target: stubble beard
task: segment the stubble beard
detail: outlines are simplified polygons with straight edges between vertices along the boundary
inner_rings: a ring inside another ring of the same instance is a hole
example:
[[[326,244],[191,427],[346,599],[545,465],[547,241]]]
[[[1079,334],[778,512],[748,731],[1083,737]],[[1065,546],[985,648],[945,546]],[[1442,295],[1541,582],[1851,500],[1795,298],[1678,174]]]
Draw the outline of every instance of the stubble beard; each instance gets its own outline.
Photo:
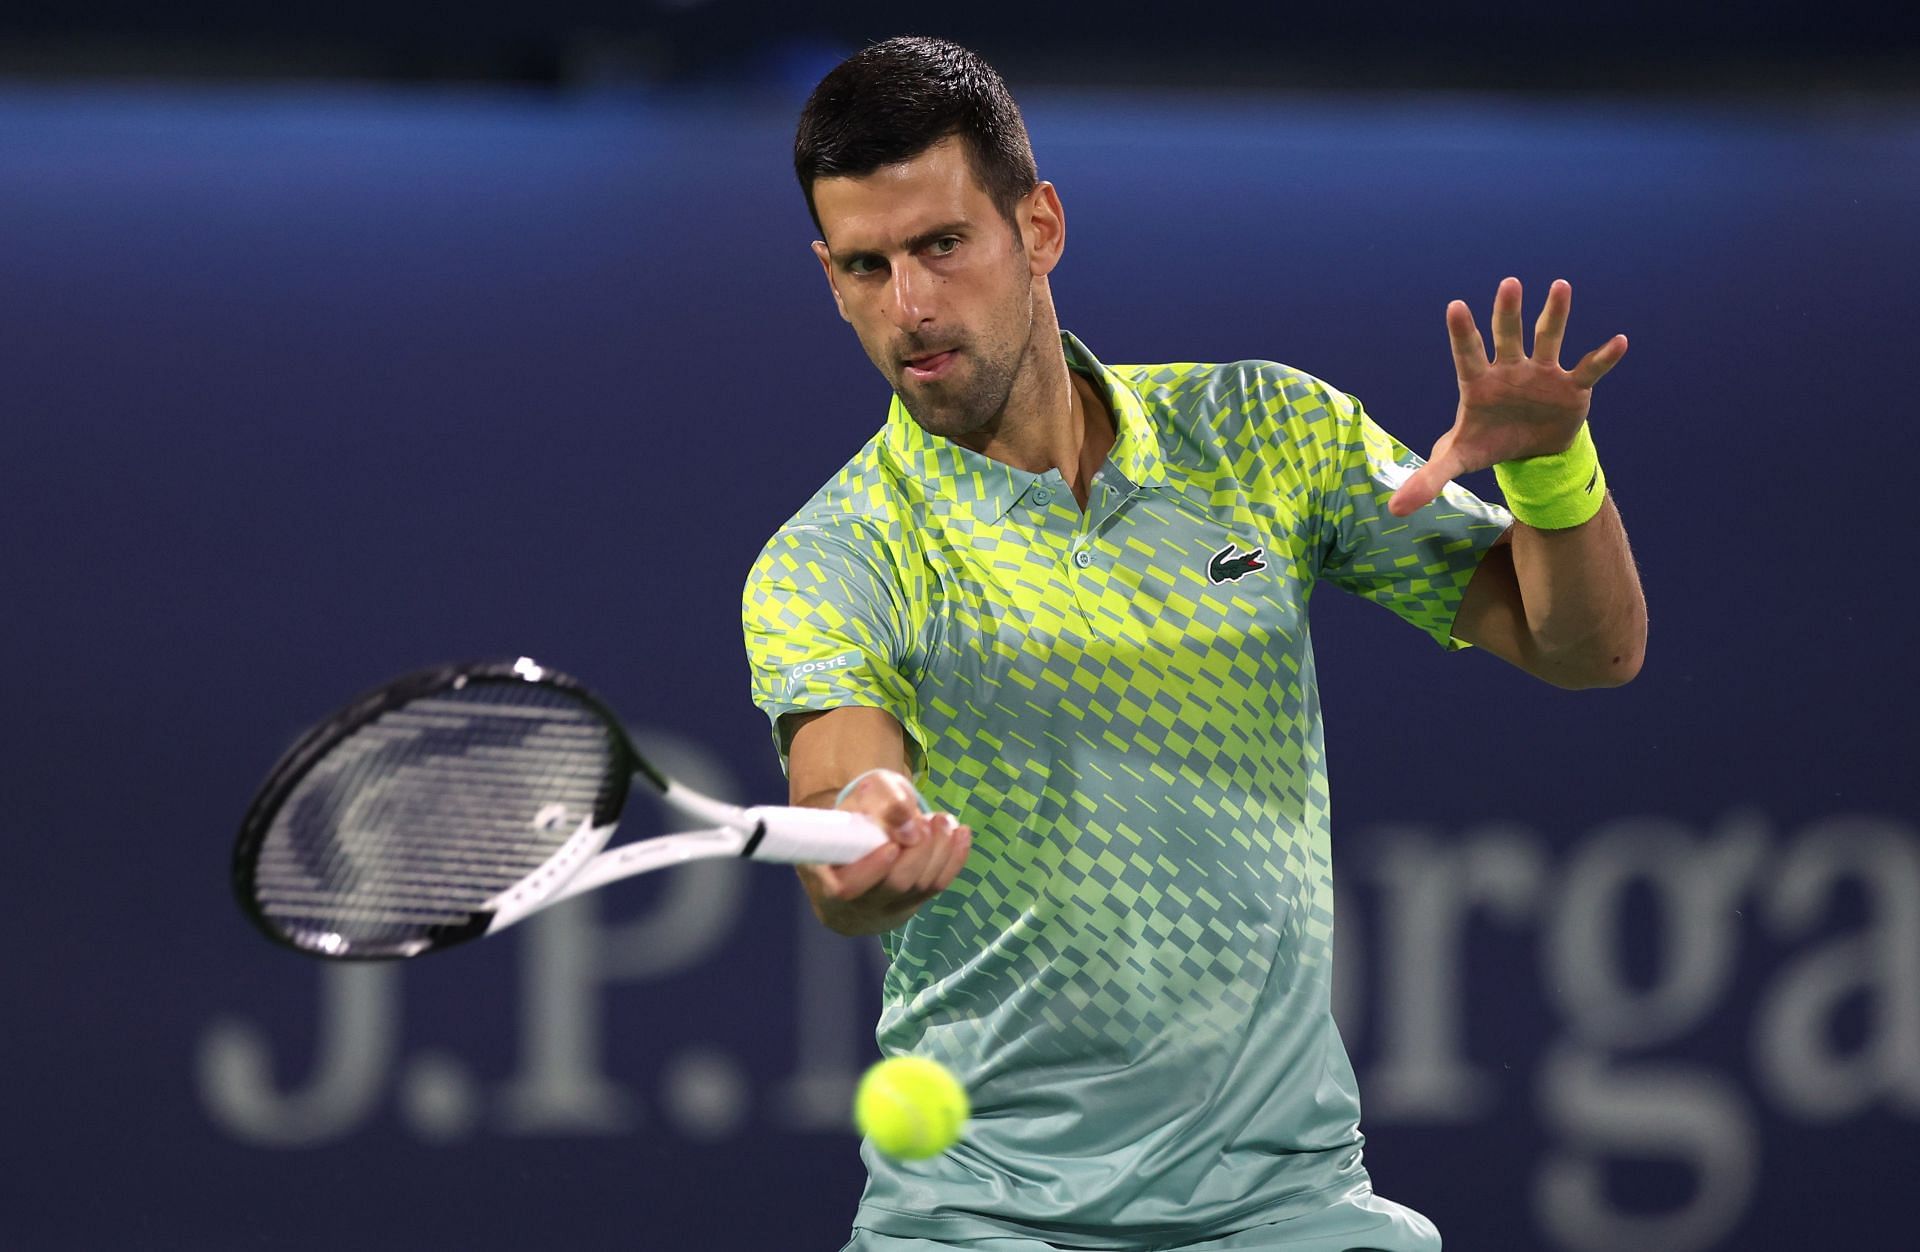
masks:
[[[1031,351],[1036,324],[1031,283],[1027,285],[1022,301],[1026,315],[1025,332],[999,352],[990,352],[977,343],[967,347],[960,363],[967,367],[967,379],[958,383],[912,384],[901,366],[893,390],[916,423],[931,434],[966,443],[982,442],[997,433],[1023,364]]]

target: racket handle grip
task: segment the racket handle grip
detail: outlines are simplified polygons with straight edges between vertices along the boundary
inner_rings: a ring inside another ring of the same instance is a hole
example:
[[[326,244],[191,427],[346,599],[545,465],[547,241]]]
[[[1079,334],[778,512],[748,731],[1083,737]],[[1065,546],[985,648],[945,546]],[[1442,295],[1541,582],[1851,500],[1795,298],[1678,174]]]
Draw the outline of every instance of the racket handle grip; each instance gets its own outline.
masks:
[[[752,859],[784,863],[841,864],[857,860],[887,842],[887,836],[877,824],[861,814],[839,810],[771,805],[748,808],[745,814],[759,824],[759,833],[751,838],[742,856]]]

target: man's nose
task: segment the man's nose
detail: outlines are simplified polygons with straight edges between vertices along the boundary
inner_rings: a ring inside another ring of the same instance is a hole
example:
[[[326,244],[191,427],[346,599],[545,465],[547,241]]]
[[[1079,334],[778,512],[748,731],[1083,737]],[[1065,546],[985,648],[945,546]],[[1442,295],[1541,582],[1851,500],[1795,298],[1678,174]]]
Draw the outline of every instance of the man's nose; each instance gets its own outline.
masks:
[[[931,283],[928,276],[910,261],[894,266],[892,276],[893,318],[901,330],[916,333],[933,320]]]

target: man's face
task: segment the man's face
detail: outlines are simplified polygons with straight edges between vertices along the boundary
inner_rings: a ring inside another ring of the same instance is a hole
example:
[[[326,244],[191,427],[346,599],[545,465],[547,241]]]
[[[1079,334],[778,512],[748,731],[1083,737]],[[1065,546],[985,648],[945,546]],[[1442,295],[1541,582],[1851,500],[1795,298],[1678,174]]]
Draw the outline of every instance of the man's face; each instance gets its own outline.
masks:
[[[994,433],[1031,343],[1035,325],[1034,274],[1021,239],[974,177],[962,140],[950,137],[908,161],[859,177],[823,177],[814,184],[814,202],[827,240],[814,244],[844,318],[853,326],[864,348],[916,421],[931,433],[957,439]]]

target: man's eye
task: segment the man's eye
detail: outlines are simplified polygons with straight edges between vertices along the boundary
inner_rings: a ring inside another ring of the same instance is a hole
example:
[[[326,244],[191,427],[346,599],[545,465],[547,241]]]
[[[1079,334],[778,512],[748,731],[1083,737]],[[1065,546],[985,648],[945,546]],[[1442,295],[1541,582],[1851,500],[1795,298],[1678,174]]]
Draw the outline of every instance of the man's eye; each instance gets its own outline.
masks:
[[[957,237],[948,236],[937,240],[931,245],[931,249],[935,255],[948,255],[957,249],[960,241]]]
[[[878,268],[878,263],[874,257],[857,257],[850,260],[846,267],[849,273],[858,276],[864,276],[874,273]]]

